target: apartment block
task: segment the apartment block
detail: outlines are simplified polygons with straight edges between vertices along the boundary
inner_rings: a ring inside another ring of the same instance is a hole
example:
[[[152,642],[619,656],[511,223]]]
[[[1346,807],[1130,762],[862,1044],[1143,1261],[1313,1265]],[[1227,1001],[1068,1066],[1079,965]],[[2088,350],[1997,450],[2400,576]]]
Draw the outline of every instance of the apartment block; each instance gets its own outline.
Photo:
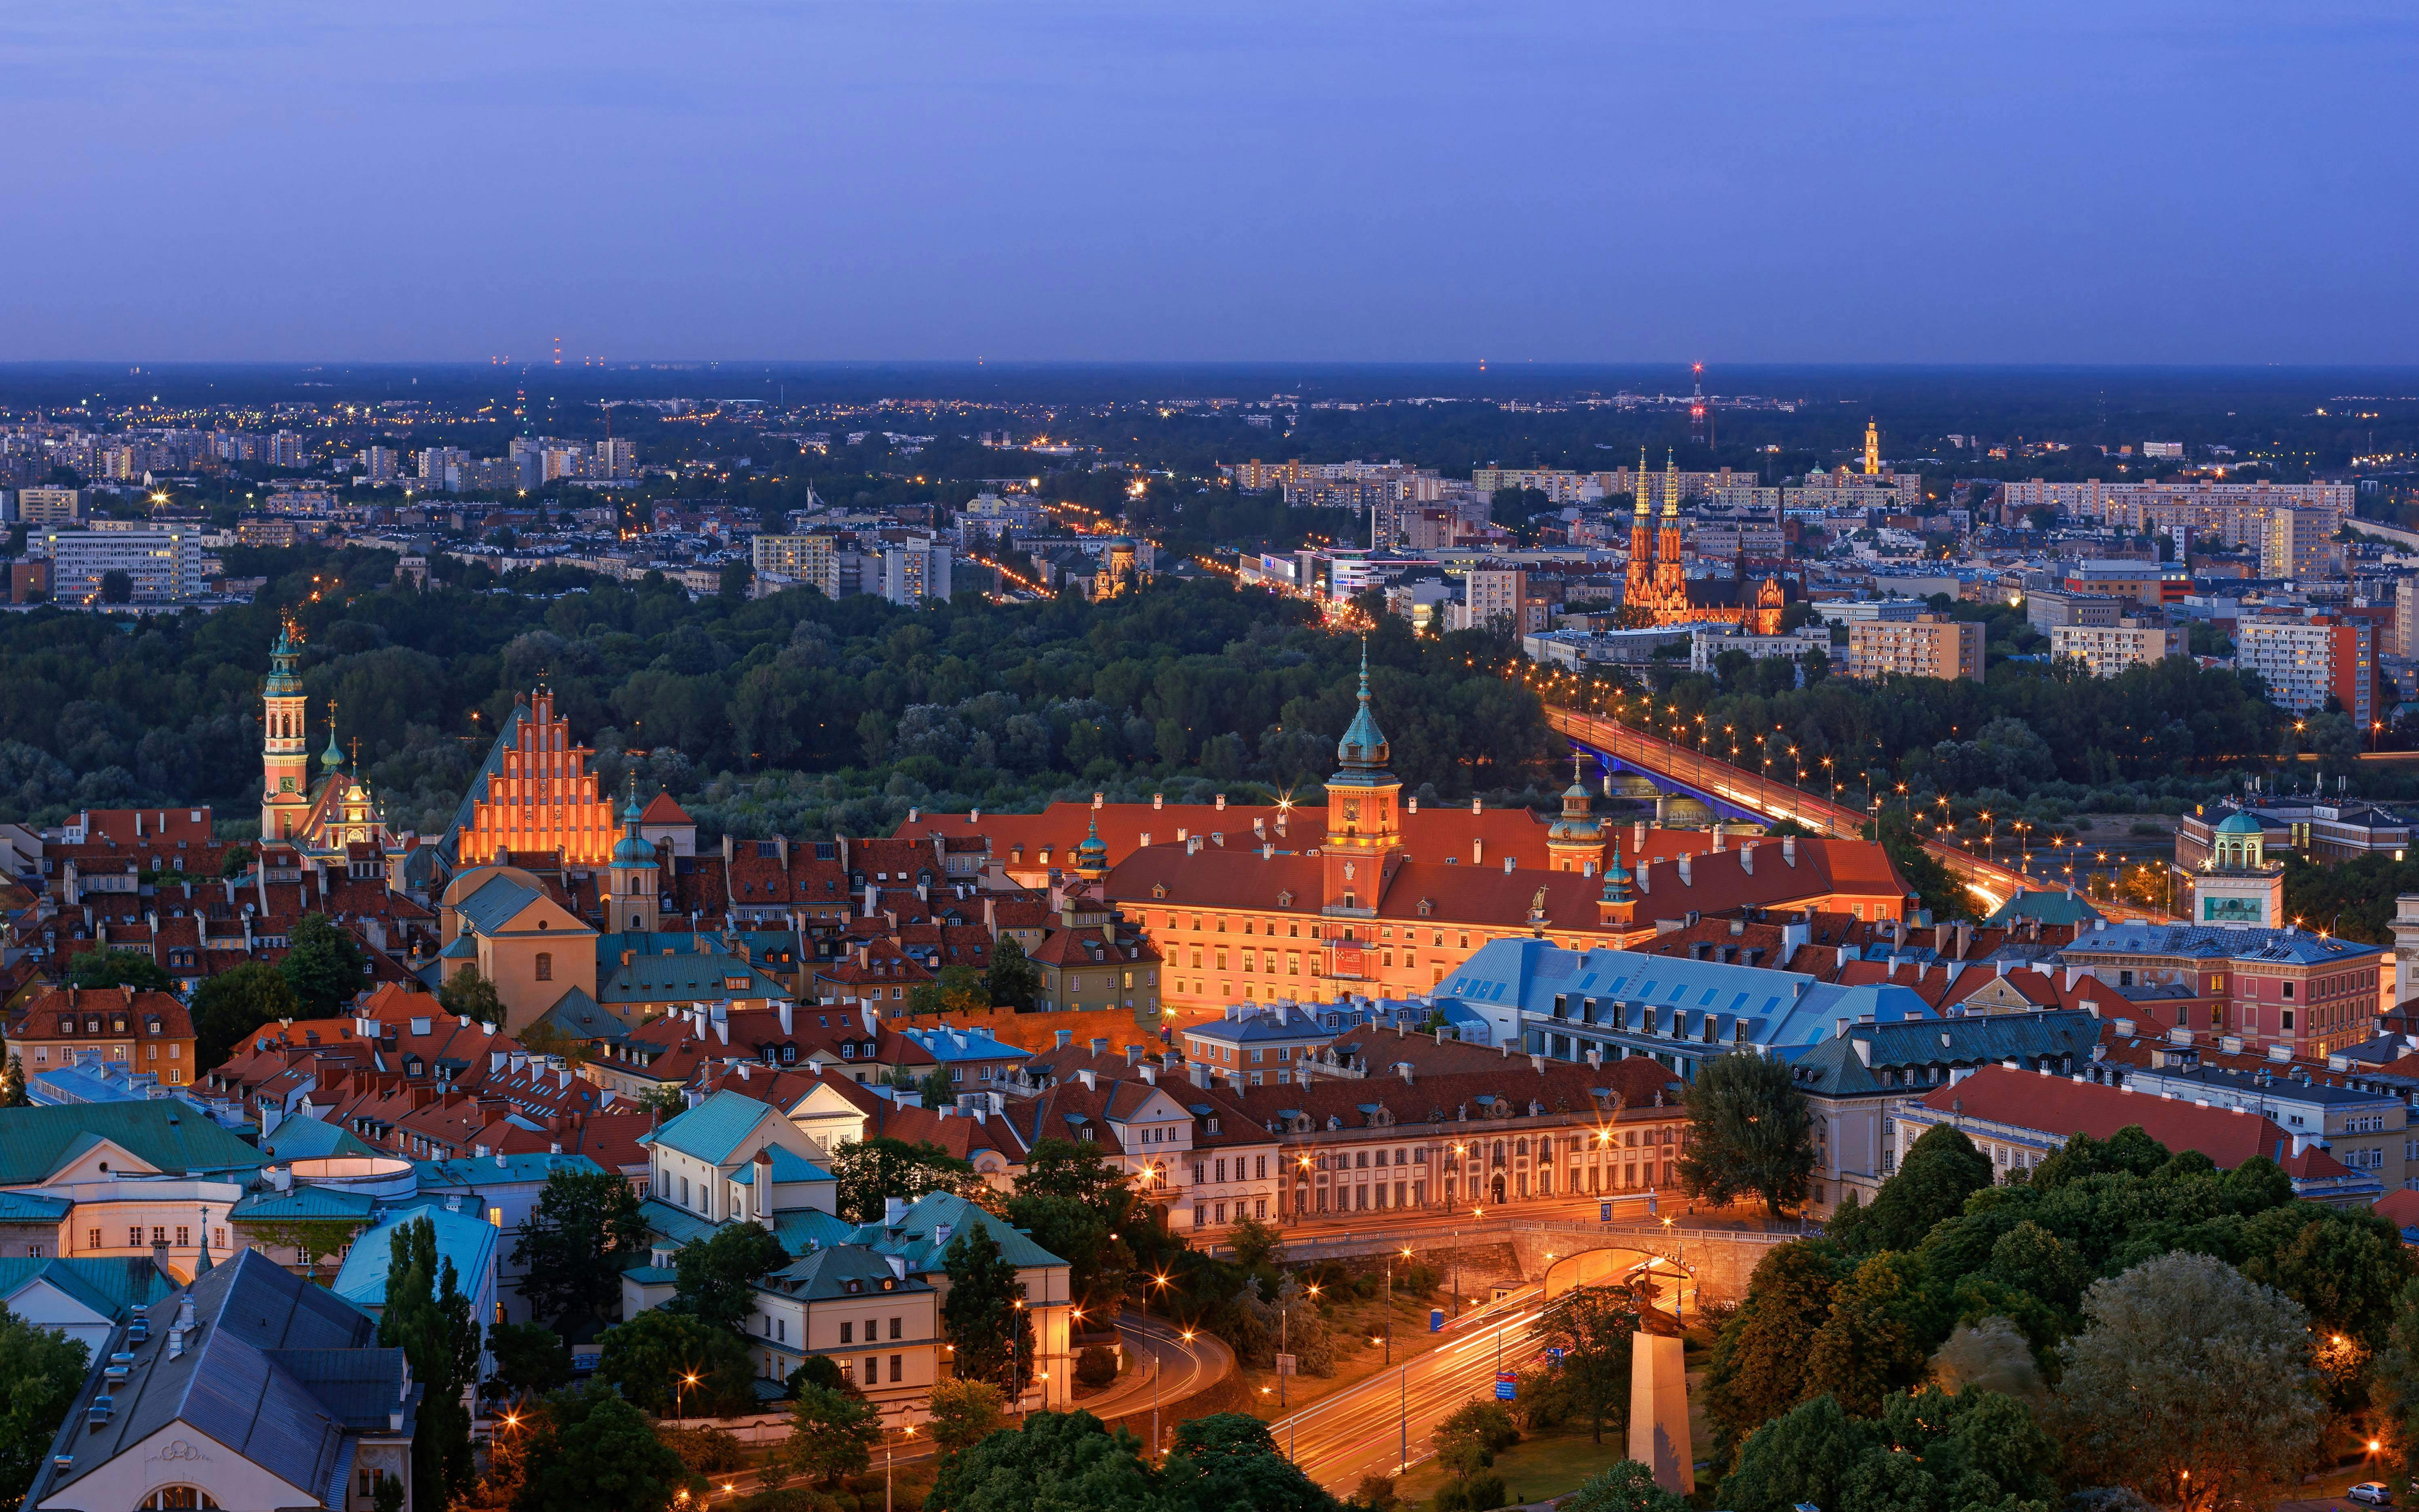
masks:
[[[2265,579],[2302,579],[2340,576],[2345,563],[2342,550],[2332,539],[2339,526],[2339,517],[2330,512],[2310,508],[2290,507],[2269,510],[2260,545],[2260,573]]]
[[[2371,622],[2319,614],[2306,619],[2245,619],[2237,625],[2238,668],[2259,673],[2273,701],[2299,714],[2321,709],[2331,695],[2362,728],[2377,717],[2377,629]]]
[[[1979,683],[1984,679],[1983,655],[1984,630],[1980,623],[1954,621],[1926,613],[1908,621],[1889,620],[1858,621],[1849,625],[1847,676],[1871,679],[1894,674],[1949,680],[1966,677]]]
[[[903,607],[919,607],[928,600],[948,600],[951,594],[951,556],[948,543],[927,536],[914,536],[900,544],[886,547],[882,553],[883,594],[888,602]]]
[[[2074,625],[2053,626],[2049,631],[2053,656],[2059,659],[2073,658],[2084,661],[2094,677],[2115,677],[2131,667],[2153,665],[2168,656],[2187,654],[2188,633],[2158,620],[2129,617],[2104,625]]]
[[[840,596],[836,571],[836,536],[829,534],[760,534],[752,541],[752,567],[759,578],[772,576],[818,587],[827,598]]]
[[[54,529],[44,533],[43,545],[52,563],[51,594],[54,601],[69,604],[102,602],[104,575],[116,571],[128,575],[131,603],[182,602],[201,595],[200,555],[193,534],[183,530],[96,532]]]

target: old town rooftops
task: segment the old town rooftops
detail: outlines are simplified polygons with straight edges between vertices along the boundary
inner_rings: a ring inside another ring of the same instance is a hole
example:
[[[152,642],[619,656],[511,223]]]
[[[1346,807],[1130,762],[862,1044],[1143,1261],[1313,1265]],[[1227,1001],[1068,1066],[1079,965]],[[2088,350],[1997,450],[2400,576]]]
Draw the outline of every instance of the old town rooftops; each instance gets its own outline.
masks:
[[[2391,954],[2392,946],[2368,944],[2289,928],[2263,929],[2125,922],[2080,934],[2058,956],[2129,955],[2231,961],[2244,964],[2324,964]]]

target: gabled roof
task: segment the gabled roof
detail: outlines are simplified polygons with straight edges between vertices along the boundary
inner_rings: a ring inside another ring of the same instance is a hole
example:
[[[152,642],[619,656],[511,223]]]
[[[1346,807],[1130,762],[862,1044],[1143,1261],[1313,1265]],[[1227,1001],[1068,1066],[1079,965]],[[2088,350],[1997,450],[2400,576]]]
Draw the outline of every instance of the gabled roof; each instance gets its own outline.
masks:
[[[978,1227],[989,1232],[1009,1263],[1020,1269],[1062,1266],[1070,1263],[1040,1246],[1029,1234],[951,1193],[930,1193],[908,1207],[897,1223],[876,1223],[860,1226],[852,1236],[853,1242],[869,1245],[879,1253],[902,1255],[911,1274],[932,1274],[946,1270],[945,1254],[948,1241],[937,1237],[946,1228],[951,1240]]]
[[[102,1139],[165,1175],[183,1176],[253,1170],[266,1163],[259,1151],[176,1099],[48,1107],[0,1108],[0,1186],[39,1186],[77,1152]]]
[[[663,791],[648,803],[639,816],[641,826],[686,825],[694,824],[694,820],[670,795],[668,791]]]
[[[759,1128],[766,1116],[779,1117],[770,1105],[734,1091],[725,1090],[715,1092],[695,1106],[670,1119],[641,1140],[641,1144],[661,1145],[711,1165],[730,1164],[745,1141]]]
[[[616,1015],[605,1011],[586,991],[575,985],[567,990],[537,1021],[578,1040],[617,1043],[629,1039],[630,1026]]]
[[[466,930],[487,934],[503,930],[532,903],[546,896],[542,890],[499,873],[460,900],[456,906]]]
[[[283,1161],[345,1156],[374,1156],[378,1152],[348,1131],[314,1117],[289,1117],[280,1122],[272,1134],[263,1136],[259,1147],[263,1154]]]
[[[846,1242],[855,1227],[833,1213],[818,1209],[782,1210],[773,1214],[773,1231],[785,1249],[793,1255],[802,1255],[817,1248]]]
[[[37,1283],[51,1285],[105,1319],[119,1322],[129,1321],[135,1307],[145,1306],[172,1290],[173,1285],[147,1256],[129,1257],[0,1258],[0,1303],[12,1303],[23,1289]]]
[[[806,1253],[787,1266],[758,1280],[756,1288],[790,1298],[823,1300],[886,1291],[930,1290],[930,1283],[912,1273],[903,1279],[897,1276],[883,1254],[864,1244],[845,1242]]]
[[[835,1179],[829,1171],[783,1146],[767,1146],[771,1180],[777,1183],[813,1182],[831,1181]],[[761,1200],[769,1201],[768,1194]]]
[[[425,1218],[432,1225],[438,1257],[454,1262],[462,1291],[475,1299],[495,1262],[499,1231],[484,1218],[449,1211],[438,1202],[420,1202],[395,1212],[355,1239],[331,1288],[335,1295],[364,1309],[384,1306],[390,1269],[391,1236],[397,1228]]]

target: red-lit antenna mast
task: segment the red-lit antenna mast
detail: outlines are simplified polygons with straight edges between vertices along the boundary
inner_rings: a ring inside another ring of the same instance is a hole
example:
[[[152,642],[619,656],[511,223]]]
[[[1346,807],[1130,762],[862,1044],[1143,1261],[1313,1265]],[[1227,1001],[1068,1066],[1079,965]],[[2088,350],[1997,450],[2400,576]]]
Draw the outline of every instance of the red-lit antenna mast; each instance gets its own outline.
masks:
[[[1710,409],[1702,386],[1703,363],[1696,363],[1691,369],[1694,381],[1689,411],[1691,442],[1695,444],[1710,447],[1712,427]]]

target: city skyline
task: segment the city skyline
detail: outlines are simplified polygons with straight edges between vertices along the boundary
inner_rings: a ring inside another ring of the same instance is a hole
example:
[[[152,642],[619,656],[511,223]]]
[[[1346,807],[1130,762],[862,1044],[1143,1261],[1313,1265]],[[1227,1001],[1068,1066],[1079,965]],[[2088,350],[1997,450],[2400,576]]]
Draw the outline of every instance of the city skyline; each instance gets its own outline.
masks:
[[[271,8],[200,23],[153,8],[46,17],[13,33],[11,125],[36,152],[22,190],[22,299],[0,359],[455,361],[699,352],[732,359],[1581,362],[1663,355],[1736,363],[2383,363],[2404,355],[2419,317],[2395,267],[2412,212],[2372,186],[2399,180],[2411,149],[2388,115],[2411,71],[2409,21],[2358,6],[2276,24],[2243,10],[2056,10],[1984,24],[1888,8],[1697,19],[1529,7],[1473,20],[1439,9],[1148,17],[1060,5],[1015,12],[762,8],[679,17],[532,9],[501,21],[455,9],[371,23]]]

